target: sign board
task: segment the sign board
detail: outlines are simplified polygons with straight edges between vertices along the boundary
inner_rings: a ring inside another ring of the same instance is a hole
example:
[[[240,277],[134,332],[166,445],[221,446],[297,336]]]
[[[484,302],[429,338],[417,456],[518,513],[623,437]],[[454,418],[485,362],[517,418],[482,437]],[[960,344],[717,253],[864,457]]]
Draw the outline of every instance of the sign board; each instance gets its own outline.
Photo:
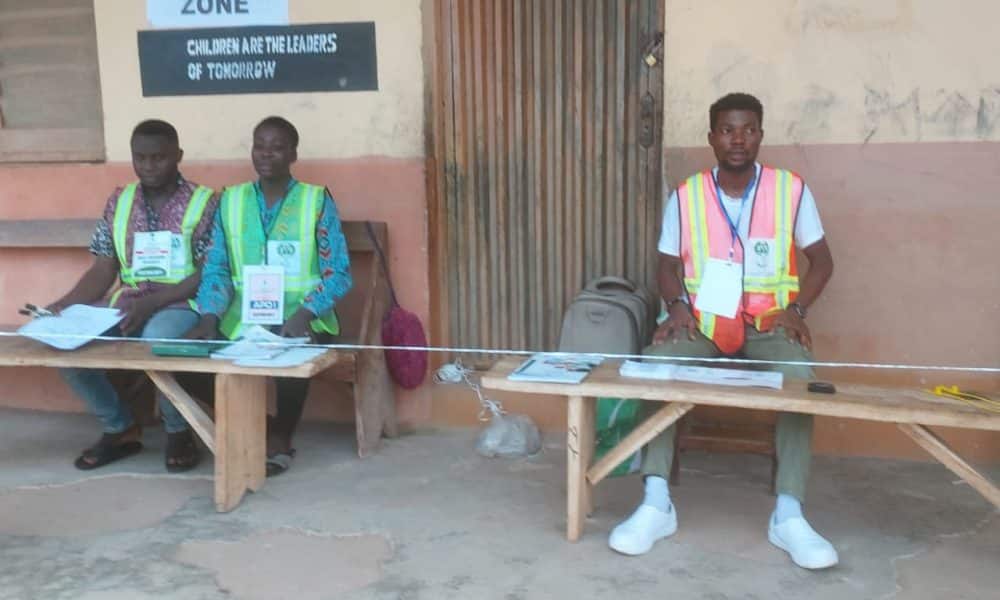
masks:
[[[335,91],[378,90],[375,32],[374,22],[177,30],[138,31],[138,44],[143,96],[158,96]]]
[[[282,25],[288,23],[288,0],[147,0],[147,18],[154,28],[187,28],[255,25]]]

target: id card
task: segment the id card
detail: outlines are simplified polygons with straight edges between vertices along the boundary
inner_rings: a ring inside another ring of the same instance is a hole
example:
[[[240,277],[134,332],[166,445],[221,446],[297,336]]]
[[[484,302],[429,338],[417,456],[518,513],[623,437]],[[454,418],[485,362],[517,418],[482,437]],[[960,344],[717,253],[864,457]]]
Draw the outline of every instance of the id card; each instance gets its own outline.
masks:
[[[743,292],[742,280],[743,276],[741,264],[725,260],[709,259],[705,264],[705,268],[695,301],[695,308],[701,311],[728,318],[734,318],[739,308]]]
[[[173,233],[171,241],[171,268],[174,272],[183,273],[187,262],[187,258],[190,251],[185,236],[182,234]]]
[[[745,246],[744,258],[746,275],[749,277],[757,277],[762,278],[773,277],[777,274],[777,270],[775,250],[775,240],[763,238],[751,238]]]
[[[242,323],[253,325],[281,325],[283,321],[284,297],[284,269],[279,266],[269,265],[249,266],[243,266],[243,286]]]
[[[171,267],[172,231],[156,231],[154,232],[138,232],[134,234],[133,241],[132,268],[134,276],[138,278],[164,278],[170,276]]]
[[[282,266],[286,275],[295,277],[300,275],[301,266],[300,249],[301,242],[297,241],[277,241],[269,240],[267,243],[267,265]]]

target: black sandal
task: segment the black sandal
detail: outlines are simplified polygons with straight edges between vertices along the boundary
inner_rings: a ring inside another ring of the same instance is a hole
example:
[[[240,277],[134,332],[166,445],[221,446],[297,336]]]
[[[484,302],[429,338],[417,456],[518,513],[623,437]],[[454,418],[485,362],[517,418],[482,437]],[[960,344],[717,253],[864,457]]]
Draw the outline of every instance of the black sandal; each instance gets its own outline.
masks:
[[[171,473],[178,473],[188,471],[196,467],[200,462],[201,454],[190,430],[174,433],[168,433],[165,451],[165,466],[167,471]]]
[[[266,462],[266,476],[271,477],[279,475],[287,471],[290,467],[293,459],[297,451],[293,448],[286,453],[277,453],[272,456],[267,457]]]
[[[74,466],[80,470],[92,470],[139,453],[143,448],[142,443],[136,440],[123,442],[121,440],[127,433],[139,427],[135,426],[121,433],[115,434],[104,433],[94,446],[85,449],[74,462]],[[141,435],[141,428],[138,434]]]

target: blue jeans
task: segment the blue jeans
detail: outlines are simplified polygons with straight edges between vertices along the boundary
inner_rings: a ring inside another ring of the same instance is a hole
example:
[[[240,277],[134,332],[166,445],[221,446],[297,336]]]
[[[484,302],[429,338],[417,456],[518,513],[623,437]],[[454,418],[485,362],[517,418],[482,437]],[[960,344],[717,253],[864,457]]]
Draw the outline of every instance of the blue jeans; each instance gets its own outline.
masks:
[[[134,419],[128,406],[122,402],[103,370],[72,368],[58,369],[62,377],[74,392],[84,401],[88,408],[101,422],[105,433],[121,433],[133,425]],[[190,309],[178,308],[166,308],[154,314],[145,325],[141,333],[142,338],[179,338],[195,325],[199,318],[198,314]],[[167,433],[178,433],[188,429],[188,424],[184,418],[164,395],[157,390],[157,399]],[[116,335],[118,331],[116,328],[104,335]]]

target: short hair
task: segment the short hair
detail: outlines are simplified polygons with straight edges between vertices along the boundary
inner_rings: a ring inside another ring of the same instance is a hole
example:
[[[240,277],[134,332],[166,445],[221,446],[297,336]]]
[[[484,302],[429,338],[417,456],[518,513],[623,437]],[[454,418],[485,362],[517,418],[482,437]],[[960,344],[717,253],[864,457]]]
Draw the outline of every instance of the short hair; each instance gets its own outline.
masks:
[[[710,130],[714,130],[718,117],[721,112],[736,110],[746,110],[754,112],[757,116],[760,125],[763,126],[763,107],[761,103],[755,96],[744,93],[731,93],[724,96],[711,105],[710,110]]]
[[[132,138],[139,136],[148,136],[165,137],[170,143],[179,144],[179,137],[177,131],[174,126],[165,121],[157,119],[145,120],[136,125],[132,132]]]
[[[299,141],[299,134],[296,128],[291,122],[284,118],[279,116],[269,116],[260,121],[255,127],[253,131],[255,135],[259,129],[266,126],[274,127],[283,130],[289,137],[293,148],[297,148]]]

